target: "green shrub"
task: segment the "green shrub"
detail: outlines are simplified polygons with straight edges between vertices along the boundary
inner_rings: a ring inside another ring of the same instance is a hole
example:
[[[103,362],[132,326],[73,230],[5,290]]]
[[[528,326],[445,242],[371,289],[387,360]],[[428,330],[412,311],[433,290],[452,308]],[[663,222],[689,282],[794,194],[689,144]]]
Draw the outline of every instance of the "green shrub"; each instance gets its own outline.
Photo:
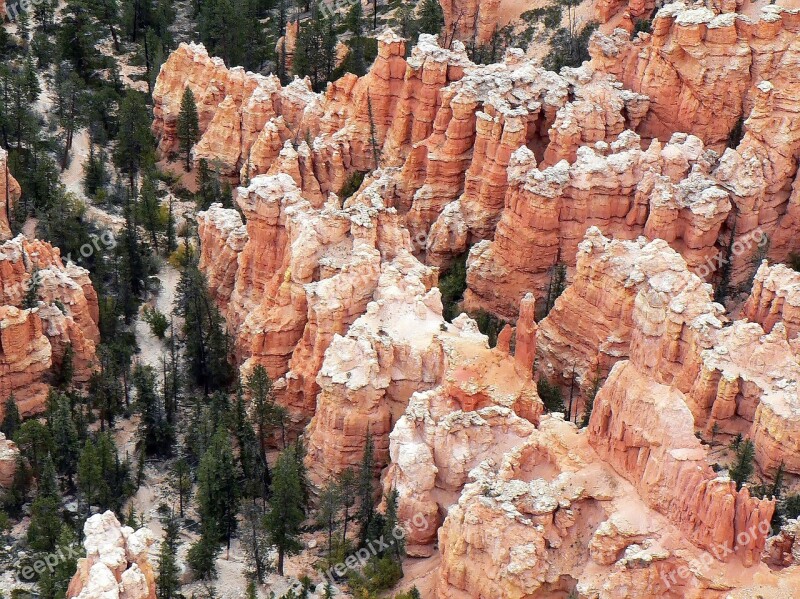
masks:
[[[537,389],[539,396],[542,401],[547,412],[556,412],[565,413],[566,411],[561,391],[557,386],[553,385],[542,377],[537,383]]]
[[[158,309],[145,306],[143,312],[144,319],[150,327],[152,333],[159,339],[163,339],[167,330],[170,325],[166,315],[159,311]]]
[[[449,323],[461,312],[458,306],[467,287],[466,278],[466,264],[468,252],[463,254],[456,259],[448,270],[444,272],[439,281],[439,288],[442,296],[443,310],[443,316]]]

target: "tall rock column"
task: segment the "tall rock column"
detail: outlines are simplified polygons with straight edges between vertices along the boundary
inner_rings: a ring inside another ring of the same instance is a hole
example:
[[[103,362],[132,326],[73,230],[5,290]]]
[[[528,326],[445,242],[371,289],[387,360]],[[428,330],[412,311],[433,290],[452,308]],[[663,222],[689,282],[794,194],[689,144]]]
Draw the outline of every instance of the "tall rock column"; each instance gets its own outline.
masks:
[[[0,239],[6,239],[11,236],[10,223],[11,212],[15,203],[18,201],[21,195],[21,189],[18,183],[10,173],[8,165],[8,155],[5,149],[0,148]],[[0,21],[4,13],[0,5]]]

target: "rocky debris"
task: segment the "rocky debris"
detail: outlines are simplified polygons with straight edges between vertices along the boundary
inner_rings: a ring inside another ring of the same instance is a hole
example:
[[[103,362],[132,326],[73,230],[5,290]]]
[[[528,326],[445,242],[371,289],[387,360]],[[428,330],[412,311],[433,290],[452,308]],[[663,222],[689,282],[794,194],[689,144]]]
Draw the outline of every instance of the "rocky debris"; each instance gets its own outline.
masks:
[[[0,239],[7,239],[11,236],[11,232],[9,222],[10,209],[18,201],[21,195],[21,189],[19,184],[9,172],[7,162],[8,154],[5,149],[0,148]],[[0,22],[5,14],[5,3],[0,0]]]
[[[77,571],[70,582],[66,595],[67,599],[103,599],[111,597],[122,599],[155,599],[156,594],[154,570],[148,556],[149,547],[155,542],[152,532],[145,527],[135,531],[130,527],[122,526],[111,511],[89,517],[84,526],[84,546],[87,557],[79,559]]]
[[[22,414],[28,416],[42,411],[52,370],[59,368],[67,351],[72,348],[73,381],[78,384],[87,383],[95,367],[95,351],[100,339],[98,326],[99,316],[98,298],[89,278],[88,271],[71,263],[63,265],[59,250],[42,241],[29,241],[21,235],[0,245],[0,312],[3,321],[0,345],[0,393],[5,397],[13,393]],[[29,309],[20,309],[34,277],[39,305]]]
[[[16,468],[17,461],[19,457],[19,450],[14,442],[6,438],[4,434],[0,432],[0,489],[7,489],[12,485]]]
[[[468,309],[484,309],[508,319],[515,319],[518,302],[530,290],[534,290],[541,306],[546,299],[555,264],[575,265],[579,245],[588,227],[595,226],[606,235],[621,239],[634,239],[642,234],[663,239],[682,254],[692,269],[707,265],[722,251],[717,237],[731,208],[727,192],[713,182],[709,174],[718,156],[706,149],[697,137],[676,133],[666,145],[654,139],[647,150],[641,150],[639,136],[627,129],[610,146],[604,142],[578,148],[576,162],[561,161],[547,168],[540,168],[528,148],[522,148],[513,155],[504,209],[492,241],[483,241],[473,246],[468,262],[468,290],[465,298]]]

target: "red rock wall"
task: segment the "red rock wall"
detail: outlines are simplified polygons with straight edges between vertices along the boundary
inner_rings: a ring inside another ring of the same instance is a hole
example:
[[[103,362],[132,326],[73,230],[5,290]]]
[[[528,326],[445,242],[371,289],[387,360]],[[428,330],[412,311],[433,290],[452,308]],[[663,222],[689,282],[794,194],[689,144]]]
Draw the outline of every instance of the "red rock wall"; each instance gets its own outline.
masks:
[[[9,224],[9,208],[13,209],[14,204],[18,201],[21,195],[21,190],[19,184],[9,172],[7,162],[7,153],[4,149],[0,148],[0,239],[6,239],[11,236],[11,232]],[[0,4],[0,21],[4,14],[4,4]]]

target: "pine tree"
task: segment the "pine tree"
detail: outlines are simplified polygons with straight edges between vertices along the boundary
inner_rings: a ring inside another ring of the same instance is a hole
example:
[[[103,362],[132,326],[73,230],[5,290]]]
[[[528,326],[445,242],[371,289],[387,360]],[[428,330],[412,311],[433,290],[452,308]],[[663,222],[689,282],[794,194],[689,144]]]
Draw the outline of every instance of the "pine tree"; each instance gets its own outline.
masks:
[[[2,422],[0,425],[0,430],[5,436],[9,440],[13,439],[22,422],[21,416],[12,392],[4,404],[3,410],[4,416]]]
[[[347,536],[348,526],[352,516],[351,510],[356,504],[358,488],[357,482],[358,476],[354,468],[350,467],[341,472],[338,478],[338,485],[340,492],[340,499],[344,512],[342,516],[342,543],[344,546],[347,542]]]
[[[160,546],[156,584],[156,595],[158,599],[173,599],[177,596],[180,585],[180,571],[177,561],[178,540],[179,532],[179,522],[171,511],[163,522],[165,537]]]
[[[269,507],[265,519],[265,524],[272,543],[278,550],[277,571],[279,575],[284,576],[284,560],[286,555],[295,553],[301,549],[302,545],[299,539],[299,529],[304,517],[302,506],[302,491],[293,448],[282,451],[273,470],[272,494],[269,503]]]
[[[175,430],[167,421],[162,399],[156,390],[155,373],[152,367],[137,364],[133,373],[133,381],[137,396],[137,409],[141,416],[139,426],[139,439],[146,454],[150,455],[169,456],[175,437]]]
[[[735,482],[738,490],[740,490],[744,484],[748,482],[754,471],[755,448],[753,443],[750,439],[746,439],[741,442],[736,450],[736,456],[735,461],[729,472],[731,480]]]
[[[263,496],[267,498],[270,484],[270,472],[267,457],[267,446],[272,429],[274,409],[273,383],[262,364],[256,365],[246,383],[251,395],[251,404],[253,408],[253,416],[255,423],[261,462],[264,470],[264,489]]]
[[[219,529],[216,520],[212,517],[205,517],[201,523],[201,536],[190,548],[187,555],[187,561],[189,565],[198,577],[202,579],[216,578],[216,567],[215,562],[220,550],[219,544],[220,538]]]
[[[328,559],[331,559],[333,551],[333,538],[338,525],[339,514],[342,507],[342,493],[337,481],[332,478],[323,488],[320,493],[317,515],[317,524],[326,529],[328,540]]]
[[[373,168],[376,169],[380,167],[380,150],[378,146],[376,127],[373,114],[371,98],[368,94],[368,115],[370,127],[370,142],[373,161]]]
[[[771,497],[780,498],[783,489],[784,481],[785,465],[783,461],[781,461],[778,467],[773,483],[770,494]]]
[[[199,119],[194,95],[191,89],[187,86],[183,93],[177,126],[177,134],[180,144],[180,148],[185,157],[185,168],[186,172],[191,172],[191,151],[194,146],[199,140]]]
[[[383,537],[387,543],[391,541],[391,545],[390,550],[392,559],[400,564],[405,554],[405,548],[404,537],[395,533],[399,527],[398,508],[398,504],[399,492],[393,487],[386,497],[386,511],[384,516]]]
[[[437,0],[422,0],[419,10],[419,18],[417,22],[417,28],[419,32],[439,35],[444,25],[444,16],[441,6]]]
[[[53,552],[61,532],[61,520],[59,516],[60,503],[55,478],[55,470],[51,460],[45,458],[40,478],[40,483],[36,498],[31,505],[31,514],[29,527],[27,533],[27,539],[30,546],[36,551]]]
[[[208,293],[205,276],[199,271],[193,257],[186,265],[182,273],[177,292],[176,314],[184,318],[183,331],[186,343],[185,354],[189,372],[196,383],[202,386],[207,395],[212,389],[224,388],[232,379],[232,370],[228,362],[229,340],[224,327],[224,322],[216,306]]]
[[[263,523],[263,515],[254,502],[245,504],[243,511],[243,529],[241,533],[242,546],[246,555],[249,572],[253,579],[263,584],[269,569],[269,539]]]
[[[94,503],[97,496],[102,479],[102,473],[99,465],[97,453],[95,446],[91,439],[87,439],[79,459],[77,471],[77,479],[78,487],[86,507],[86,518],[90,515],[91,507]]]
[[[366,71],[365,52],[365,41],[363,33],[363,8],[360,2],[354,2],[346,17],[346,23],[348,30],[353,34],[349,43],[352,54],[349,61],[350,71],[359,76],[363,75]]]
[[[198,469],[197,492],[198,511],[202,520],[211,519],[216,523],[221,538],[229,541],[237,526],[237,515],[240,495],[239,478],[228,434],[224,427],[219,427],[201,461]]]
[[[359,504],[358,519],[360,526],[360,547],[366,543],[372,521],[375,515],[374,498],[373,494],[374,488],[375,467],[374,446],[371,433],[368,432],[365,440],[365,444],[361,462],[358,472],[357,489],[357,495]]]
[[[557,412],[562,413],[566,413],[566,407],[564,403],[561,391],[557,386],[551,384],[546,378],[541,378],[537,384],[537,391],[544,405],[545,410],[550,413]]]
[[[59,366],[58,373],[56,378],[58,386],[63,389],[69,388],[72,383],[74,375],[74,351],[71,343],[67,343],[61,362]]]
[[[64,394],[57,392],[52,392],[48,397],[47,408],[47,420],[48,436],[52,441],[54,461],[58,472],[68,477],[69,484],[71,488],[74,474],[76,473],[80,450],[80,435],[72,415],[72,410],[69,398]]]
[[[42,574],[38,583],[39,599],[62,599],[66,596],[69,584],[77,568],[77,560],[84,554],[84,550],[78,543],[74,531],[66,524],[62,524],[61,531],[57,540],[57,546],[61,557],[52,569],[48,568]]]
[[[158,254],[158,235],[164,227],[160,207],[160,205],[153,173],[147,172],[144,177],[140,192],[140,198],[137,205],[138,213],[138,219],[149,233],[153,248]]]
[[[128,176],[130,189],[134,191],[136,178],[144,167],[154,164],[154,149],[155,145],[150,128],[151,119],[146,106],[143,94],[129,89],[125,95],[120,106],[119,129],[114,155],[114,162],[121,171]]]
[[[23,299],[22,306],[23,309],[29,309],[36,308],[39,303],[39,291],[41,280],[41,276],[37,268],[35,268],[32,273],[27,285],[25,295]]]
[[[192,487],[191,470],[188,463],[185,458],[181,457],[175,463],[171,471],[170,480],[170,486],[178,497],[179,503],[179,517],[183,519],[185,507],[188,503],[191,496]]]

